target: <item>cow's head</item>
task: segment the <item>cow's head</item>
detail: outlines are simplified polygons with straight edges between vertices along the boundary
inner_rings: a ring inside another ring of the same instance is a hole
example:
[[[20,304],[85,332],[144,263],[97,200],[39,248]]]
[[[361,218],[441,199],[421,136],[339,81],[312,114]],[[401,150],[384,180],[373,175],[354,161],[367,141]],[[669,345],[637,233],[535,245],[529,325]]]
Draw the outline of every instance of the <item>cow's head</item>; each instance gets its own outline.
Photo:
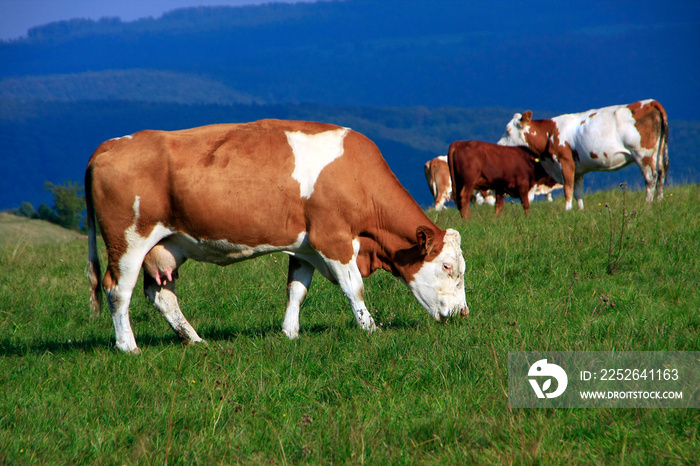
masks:
[[[532,116],[532,112],[527,110],[524,114],[516,113],[513,117],[511,121],[507,124],[505,133],[498,142],[499,145],[508,146],[529,146],[525,136],[528,131]]]
[[[469,312],[466,300],[464,281],[465,263],[461,249],[461,238],[459,233],[452,229],[446,229],[441,250],[438,255],[430,254],[437,246],[434,232],[426,227],[419,227],[417,231],[418,246],[424,258],[420,268],[407,283],[414,296],[421,304],[437,321],[441,321],[460,312],[465,315]]]

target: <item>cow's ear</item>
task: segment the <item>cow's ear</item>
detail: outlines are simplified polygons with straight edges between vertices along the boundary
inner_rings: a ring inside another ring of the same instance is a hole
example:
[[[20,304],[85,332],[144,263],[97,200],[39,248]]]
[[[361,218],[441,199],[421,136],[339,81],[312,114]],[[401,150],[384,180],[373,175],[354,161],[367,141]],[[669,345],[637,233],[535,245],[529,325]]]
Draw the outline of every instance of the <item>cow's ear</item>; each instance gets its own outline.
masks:
[[[528,111],[530,110],[524,112],[521,118],[521,121],[522,125],[525,125],[531,122],[532,116],[532,111]]]
[[[434,244],[434,236],[435,234],[433,230],[426,226],[419,226],[416,231],[417,242],[421,255],[426,256],[432,251]]]

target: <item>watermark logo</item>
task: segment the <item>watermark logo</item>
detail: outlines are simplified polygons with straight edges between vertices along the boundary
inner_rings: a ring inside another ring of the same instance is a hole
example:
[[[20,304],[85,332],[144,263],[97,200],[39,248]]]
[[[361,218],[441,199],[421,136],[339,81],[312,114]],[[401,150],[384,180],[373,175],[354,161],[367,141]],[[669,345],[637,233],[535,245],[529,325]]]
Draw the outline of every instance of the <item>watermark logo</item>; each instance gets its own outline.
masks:
[[[528,380],[538,398],[542,399],[547,398],[556,398],[563,394],[568,384],[568,378],[566,373],[560,366],[547,362],[547,359],[542,359],[535,362],[530,368],[528,372],[528,377],[536,377]],[[548,392],[552,385],[552,379],[555,379],[557,383],[556,389],[552,392]],[[541,387],[538,381],[539,378],[544,378]]]
[[[546,351],[508,352],[508,400],[510,408],[683,408],[700,409],[700,351],[675,352],[671,351],[628,352],[624,351],[572,351],[568,352]]]

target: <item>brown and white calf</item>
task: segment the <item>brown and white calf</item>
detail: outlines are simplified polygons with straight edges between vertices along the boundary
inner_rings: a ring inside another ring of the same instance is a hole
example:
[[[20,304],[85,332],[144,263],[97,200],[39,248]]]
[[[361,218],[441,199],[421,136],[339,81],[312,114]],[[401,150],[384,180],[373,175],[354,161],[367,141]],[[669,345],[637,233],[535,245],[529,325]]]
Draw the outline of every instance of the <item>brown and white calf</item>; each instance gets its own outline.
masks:
[[[647,203],[653,201],[655,192],[657,199],[663,199],[663,187],[668,169],[668,123],[666,111],[656,100],[645,100],[626,105],[618,105],[541,120],[532,120],[532,112],[528,111],[523,114],[516,113],[508,124],[499,144],[509,146],[526,146],[537,154],[545,168],[559,183],[563,183],[567,210],[572,209],[572,195],[577,199],[579,209],[583,209],[583,177],[587,172],[617,170],[635,162],[645,178]]]
[[[101,299],[95,218],[107,248],[108,266],[102,282],[115,327],[117,347],[126,352],[139,352],[129,320],[129,303],[142,266],[145,294],[184,342],[202,341],[180,310],[174,287],[180,265],[188,258],[223,265],[278,251],[290,254],[286,312],[282,329],[289,338],[298,338],[300,306],[307,293],[315,270],[339,285],[348,300],[360,327],[371,332],[377,327],[363,300],[363,278],[382,268],[401,279],[432,317],[440,321],[459,312],[468,313],[464,287],[465,266],[457,230],[442,230],[429,219],[394,176],[374,143],[350,129],[326,124],[275,120],[266,120],[244,124],[222,124],[171,132],[145,131],[103,143],[92,156],[87,166],[85,181],[89,234],[89,274],[93,311],[99,312]]]
[[[461,213],[462,218],[470,219],[470,198],[475,189],[480,191],[493,190],[496,196],[495,213],[497,217],[503,208],[505,193],[520,200],[526,214],[529,210],[529,198],[528,194],[535,184],[535,180],[545,173],[539,163],[535,163],[535,155],[526,148],[518,147],[507,147],[480,141],[456,141],[450,145],[448,155],[448,163],[453,182],[454,200]]]

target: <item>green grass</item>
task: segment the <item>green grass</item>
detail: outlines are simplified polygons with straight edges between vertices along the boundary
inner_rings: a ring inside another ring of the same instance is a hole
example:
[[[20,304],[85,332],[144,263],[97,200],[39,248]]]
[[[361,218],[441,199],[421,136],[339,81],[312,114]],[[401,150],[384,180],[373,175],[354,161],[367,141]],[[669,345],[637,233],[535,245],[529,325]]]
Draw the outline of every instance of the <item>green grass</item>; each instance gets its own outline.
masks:
[[[403,285],[382,271],[366,280],[366,300],[383,330],[370,335],[359,330],[341,291],[317,274],[301,314],[301,339],[290,341],[280,332],[284,313],[287,259],[284,255],[267,256],[225,268],[189,262],[183,266],[178,287],[182,309],[208,345],[182,347],[159,314],[136,292],[131,307],[132,324],[143,355],[133,357],[115,352],[112,322],[106,314],[91,322],[85,273],[87,241],[81,240],[52,244],[4,243],[0,258],[0,464],[103,464],[364,463],[368,464],[545,463],[694,464],[700,456],[700,412],[688,409],[509,409],[507,397],[507,352],[537,350],[700,351],[700,205],[700,185],[670,188],[663,203],[646,207],[641,192],[626,192],[625,210],[637,212],[627,219],[622,256],[613,274],[607,273],[611,221],[616,245],[622,223],[623,195],[620,190],[587,195],[585,212],[563,212],[563,201],[536,203],[527,218],[518,204],[507,205],[499,219],[494,219],[492,207],[474,207],[470,222],[463,222],[455,210],[430,214],[440,226],[457,228],[462,234],[470,315],[441,325],[434,323]]]

